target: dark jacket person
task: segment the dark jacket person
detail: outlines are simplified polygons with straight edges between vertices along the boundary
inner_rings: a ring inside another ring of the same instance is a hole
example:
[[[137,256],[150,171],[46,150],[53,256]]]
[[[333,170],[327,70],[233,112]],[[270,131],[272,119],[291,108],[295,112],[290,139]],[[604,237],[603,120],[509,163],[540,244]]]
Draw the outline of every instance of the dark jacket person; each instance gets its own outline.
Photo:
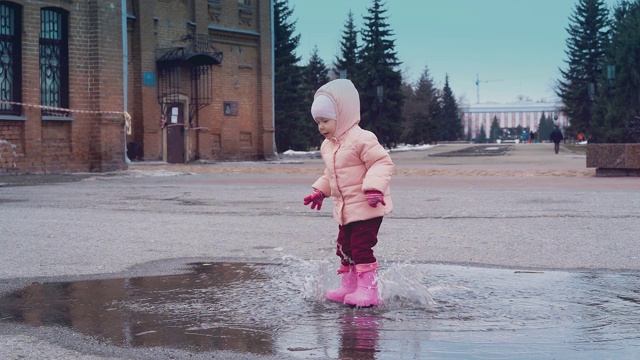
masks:
[[[558,126],[556,125],[554,129],[551,132],[549,137],[550,139],[554,144],[554,150],[556,154],[558,154],[560,141],[562,141],[564,137]]]

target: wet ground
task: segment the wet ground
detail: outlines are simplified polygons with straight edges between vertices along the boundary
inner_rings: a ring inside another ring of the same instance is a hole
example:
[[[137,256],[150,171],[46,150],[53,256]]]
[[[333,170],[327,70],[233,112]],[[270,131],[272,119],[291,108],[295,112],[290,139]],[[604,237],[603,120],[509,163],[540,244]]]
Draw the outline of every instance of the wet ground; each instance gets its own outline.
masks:
[[[84,173],[82,174],[48,174],[44,175],[34,174],[8,175],[0,176],[0,187],[27,186],[34,186],[46,184],[64,183],[82,181],[82,180],[101,175],[97,174]]]
[[[431,156],[452,157],[469,156],[498,156],[503,155],[507,152],[514,148],[513,146],[505,145],[494,145],[483,145],[471,146],[456,150],[450,151],[440,152],[429,155]]]
[[[334,247],[337,227],[330,214],[331,204],[316,212],[302,206],[302,200],[322,170],[321,160],[176,165],[139,162],[123,173],[42,177],[0,177],[0,212],[0,359],[277,359],[290,358],[371,359],[458,358],[469,359],[550,359],[554,358],[635,359],[639,349],[640,183],[636,178],[595,178],[593,169],[585,169],[585,155],[564,149],[556,156],[551,144],[517,144],[502,156],[430,156],[465,149],[449,145],[425,151],[392,154],[397,170],[392,182],[395,211],[384,219],[376,252],[381,264],[382,295],[386,305],[370,309],[353,309],[323,301],[322,292],[336,284]]]
[[[386,305],[376,308],[356,309],[325,301],[322,295],[326,289],[337,286],[337,277],[328,261],[288,261],[280,264],[256,263],[194,263],[186,265],[188,272],[174,275],[37,283],[0,298],[0,318],[3,323],[16,322],[36,326],[65,327],[118,347],[137,348],[168,347],[198,353],[227,351],[264,356],[303,358],[360,359],[445,358],[468,359],[630,359],[640,352],[640,273],[533,271],[403,263],[388,263],[381,266],[381,295]]]

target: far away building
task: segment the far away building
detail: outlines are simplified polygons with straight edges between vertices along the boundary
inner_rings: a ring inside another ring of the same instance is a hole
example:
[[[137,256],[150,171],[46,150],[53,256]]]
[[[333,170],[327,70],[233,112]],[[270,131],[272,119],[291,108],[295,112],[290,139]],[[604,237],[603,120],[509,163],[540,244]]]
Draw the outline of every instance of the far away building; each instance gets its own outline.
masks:
[[[561,104],[555,103],[519,102],[520,103],[502,104],[472,104],[463,108],[463,115],[462,120],[466,136],[471,130],[471,138],[475,140],[483,126],[486,133],[489,134],[494,117],[498,119],[500,128],[516,128],[519,126],[533,131],[537,130],[541,118],[544,113],[546,118],[551,118],[561,128],[569,126],[569,121],[566,115],[559,110]]]

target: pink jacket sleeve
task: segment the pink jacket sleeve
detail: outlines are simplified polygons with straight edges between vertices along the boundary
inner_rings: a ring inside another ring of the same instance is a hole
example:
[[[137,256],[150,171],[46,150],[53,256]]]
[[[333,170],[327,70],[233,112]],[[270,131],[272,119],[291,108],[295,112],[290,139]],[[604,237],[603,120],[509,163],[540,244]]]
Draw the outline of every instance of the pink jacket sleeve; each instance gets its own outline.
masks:
[[[312,186],[312,188],[321,191],[326,197],[330,197],[331,195],[330,181],[329,179],[330,177],[326,168],[324,171],[324,175],[317,180]]]
[[[384,195],[388,195],[388,189],[390,184],[390,180],[394,170],[394,165],[387,151],[382,147],[373,133],[367,132],[361,144],[361,158],[367,168],[367,172],[363,181],[362,188],[363,192],[374,190],[380,191]]]

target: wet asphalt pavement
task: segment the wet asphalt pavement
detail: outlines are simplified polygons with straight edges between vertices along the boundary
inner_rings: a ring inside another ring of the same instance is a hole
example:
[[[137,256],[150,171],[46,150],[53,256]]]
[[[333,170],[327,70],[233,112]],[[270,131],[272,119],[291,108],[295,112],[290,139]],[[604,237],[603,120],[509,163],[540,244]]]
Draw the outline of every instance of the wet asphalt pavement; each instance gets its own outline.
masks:
[[[303,272],[316,290],[321,282],[316,280],[319,263],[328,271],[334,261],[333,242],[338,229],[330,216],[330,203],[319,212],[306,209],[301,203],[322,165],[316,158],[277,163],[225,163],[186,167],[139,163],[126,172],[110,174],[79,174],[46,178],[35,176],[0,176],[0,295],[15,294],[36,282],[43,284],[172,276],[190,273],[192,263],[262,263],[277,266],[312,266]],[[460,149],[441,147],[419,152],[391,154],[401,175],[393,178],[394,213],[383,221],[376,253],[391,279],[401,283],[407,276],[391,276],[403,263],[422,267],[414,288],[423,286],[438,304],[452,302],[458,307],[439,309],[436,315],[416,315],[410,311],[416,300],[415,295],[403,295],[400,284],[388,294],[411,300],[412,306],[381,309],[375,321],[346,320],[349,337],[358,340],[358,330],[369,331],[379,327],[379,318],[406,316],[405,323],[410,325],[447,316],[465,315],[469,309],[483,310],[477,295],[497,284],[502,272],[530,271],[544,273],[614,275],[613,283],[624,284],[625,275],[635,283],[640,266],[640,191],[638,178],[595,178],[584,167],[584,155],[564,150],[555,155],[550,144],[516,146],[500,157],[429,157],[434,153]],[[0,317],[0,358],[77,359],[238,358],[340,358],[339,348],[371,348],[372,353],[344,353],[353,358],[478,358],[495,343],[493,357],[514,358],[551,358],[572,353],[550,351],[537,357],[530,347],[508,346],[504,336],[477,338],[482,329],[465,338],[463,324],[453,322],[448,325],[458,335],[438,352],[400,346],[401,340],[392,341],[389,334],[405,329],[396,322],[373,346],[357,342],[340,346],[338,337],[330,334],[325,342],[314,339],[316,353],[284,336],[275,352],[256,352],[220,346],[201,352],[188,347],[155,345],[141,348],[108,341],[63,324],[50,325],[36,309],[22,315],[24,321],[16,321],[11,314]],[[350,313],[327,305],[314,291],[289,289],[283,295],[296,297],[291,311],[268,313],[265,317],[287,315],[293,317],[314,314],[314,320],[297,332],[307,336],[339,333],[346,329],[333,321],[323,321],[323,314],[348,317]],[[475,296],[465,311],[465,296],[446,294],[439,297],[438,290],[473,277],[469,269],[488,278],[472,286]],[[631,335],[614,337],[618,358],[626,358],[625,349],[638,349],[639,321],[624,322],[627,328],[617,330]],[[612,299],[626,298],[622,313],[638,314],[637,290],[620,288],[620,295],[593,297],[609,304]],[[549,299],[538,293],[530,323],[539,325],[541,304],[573,304],[555,289]],[[426,338],[438,339],[443,330],[434,325],[431,333],[426,329],[402,334],[416,345],[435,345]],[[66,311],[75,314],[73,323],[92,323],[96,329],[104,322],[93,314],[68,306]],[[518,303],[520,283],[495,291]],[[525,309],[510,314],[524,325],[510,332],[530,332]],[[589,303],[589,291],[614,292],[586,282],[580,302]],[[601,358],[606,352],[578,346],[576,352],[590,358]],[[285,271],[275,276],[304,288],[305,282]],[[281,323],[274,336],[296,330]],[[431,273],[450,276],[444,284],[427,275]],[[275,288],[266,299],[272,303],[280,302]],[[576,325],[580,318],[568,316],[565,323]],[[239,290],[229,294],[231,299],[246,292]],[[470,318],[492,321],[476,314]],[[482,341],[481,352],[472,345]],[[545,321],[544,328],[556,329]],[[440,271],[442,265],[454,267]]]

